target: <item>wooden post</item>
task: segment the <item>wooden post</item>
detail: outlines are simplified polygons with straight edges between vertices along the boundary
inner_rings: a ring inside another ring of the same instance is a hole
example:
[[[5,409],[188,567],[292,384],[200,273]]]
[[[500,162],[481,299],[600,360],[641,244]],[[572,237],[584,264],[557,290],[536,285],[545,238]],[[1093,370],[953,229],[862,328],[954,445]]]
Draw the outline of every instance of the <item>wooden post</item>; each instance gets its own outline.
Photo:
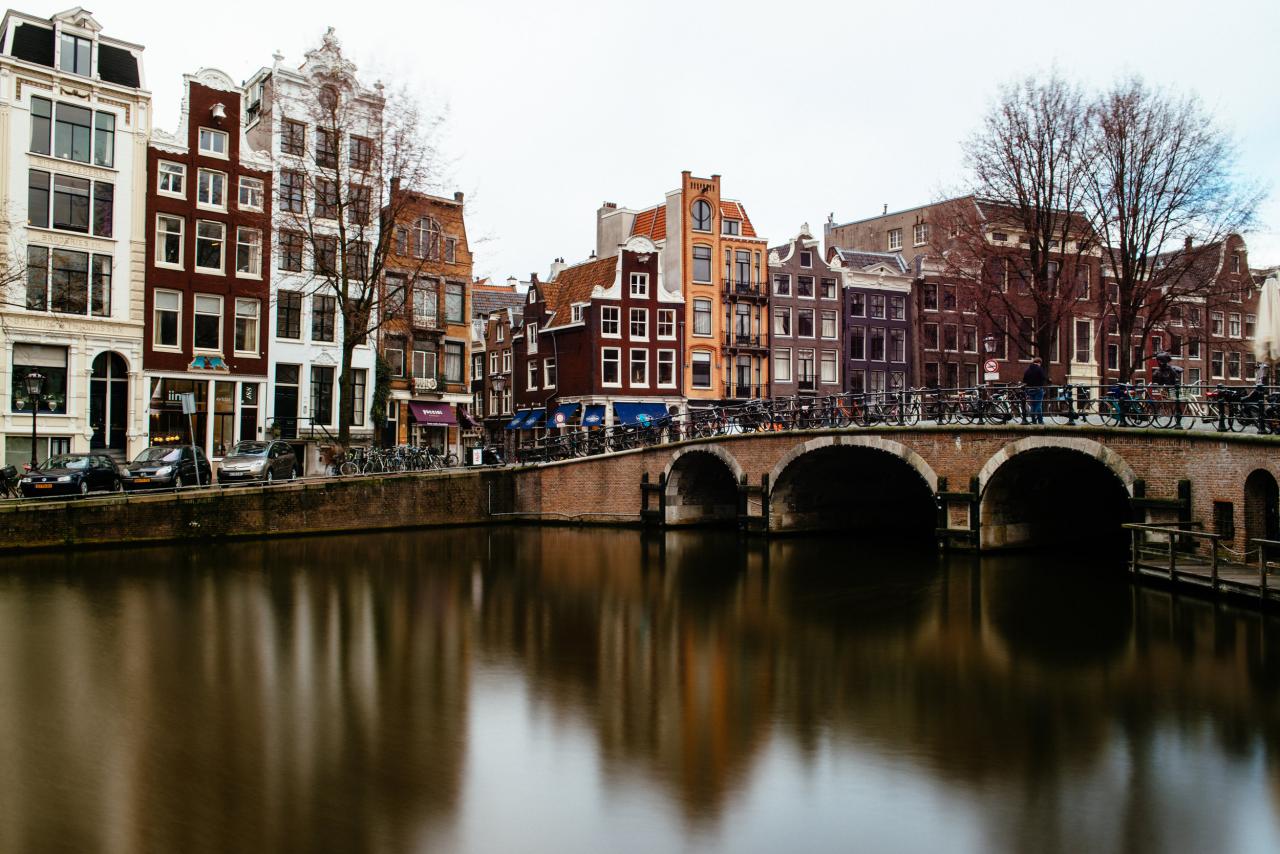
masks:
[[[1218,592],[1219,585],[1218,574],[1218,562],[1217,537],[1210,537],[1209,540],[1211,552],[1211,571],[1212,587],[1215,594]]]
[[[1177,537],[1171,533],[1168,536],[1168,572],[1171,583],[1176,580],[1176,553],[1175,546]]]
[[[1136,528],[1131,528],[1131,561],[1130,565],[1131,573],[1137,574],[1138,570],[1140,539],[1140,531]]]
[[[1260,598],[1264,603],[1267,598],[1267,570],[1268,560],[1267,551],[1268,545],[1265,543],[1259,543],[1260,573]]]

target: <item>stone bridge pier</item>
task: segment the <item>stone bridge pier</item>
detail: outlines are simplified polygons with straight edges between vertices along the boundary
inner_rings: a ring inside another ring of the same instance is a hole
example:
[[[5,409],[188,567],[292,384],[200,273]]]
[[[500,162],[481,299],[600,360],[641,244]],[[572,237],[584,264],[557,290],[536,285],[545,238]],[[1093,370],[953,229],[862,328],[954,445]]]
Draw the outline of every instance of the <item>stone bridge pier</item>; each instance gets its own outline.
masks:
[[[1273,437],[1091,427],[1001,426],[879,428],[740,435],[673,443],[621,453],[516,470],[514,511],[523,517],[675,526],[726,525],[771,534],[807,531],[850,531],[869,538],[937,542],[944,547],[978,549],[1075,546],[1120,535],[1123,522],[1198,522],[1224,536],[1224,545],[1242,551],[1250,539],[1275,535],[1278,527],[1277,482],[1280,476],[1280,441]]]

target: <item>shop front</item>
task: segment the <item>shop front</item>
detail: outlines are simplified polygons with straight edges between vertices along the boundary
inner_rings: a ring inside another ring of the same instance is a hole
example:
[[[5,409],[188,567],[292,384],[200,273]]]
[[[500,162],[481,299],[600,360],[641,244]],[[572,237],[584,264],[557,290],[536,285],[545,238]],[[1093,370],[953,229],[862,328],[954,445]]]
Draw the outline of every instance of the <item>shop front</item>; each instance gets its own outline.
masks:
[[[203,378],[150,376],[149,441],[151,445],[198,444],[212,460],[224,457],[238,441],[262,438],[260,402],[263,383],[259,380],[207,379]],[[192,394],[195,405],[195,414],[183,414],[183,394]]]
[[[427,401],[410,401],[408,405],[410,417],[410,441],[412,445],[433,447],[444,453],[459,453],[458,417],[455,405],[450,403]]]

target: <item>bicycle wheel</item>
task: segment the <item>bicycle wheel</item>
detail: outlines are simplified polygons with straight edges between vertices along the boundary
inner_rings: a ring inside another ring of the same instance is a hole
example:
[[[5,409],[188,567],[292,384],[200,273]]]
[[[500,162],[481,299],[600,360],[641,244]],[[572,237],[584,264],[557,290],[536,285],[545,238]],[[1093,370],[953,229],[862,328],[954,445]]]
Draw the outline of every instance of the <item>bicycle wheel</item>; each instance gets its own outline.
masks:
[[[918,424],[921,418],[920,407],[918,402],[907,403],[902,405],[903,421],[904,425],[913,426]]]

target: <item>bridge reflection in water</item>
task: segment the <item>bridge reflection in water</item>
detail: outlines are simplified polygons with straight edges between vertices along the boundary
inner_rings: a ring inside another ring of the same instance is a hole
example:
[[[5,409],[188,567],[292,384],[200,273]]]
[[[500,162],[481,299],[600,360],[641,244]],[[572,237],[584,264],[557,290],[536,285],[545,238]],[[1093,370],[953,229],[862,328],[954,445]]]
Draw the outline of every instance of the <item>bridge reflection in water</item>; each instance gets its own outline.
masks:
[[[1280,623],[1274,618],[1131,587],[1109,561],[868,551],[846,536],[743,540],[731,533],[505,528],[243,543],[193,552],[152,549],[11,559],[0,581],[0,851],[66,851],[774,850],[1179,851],[1280,849]]]

